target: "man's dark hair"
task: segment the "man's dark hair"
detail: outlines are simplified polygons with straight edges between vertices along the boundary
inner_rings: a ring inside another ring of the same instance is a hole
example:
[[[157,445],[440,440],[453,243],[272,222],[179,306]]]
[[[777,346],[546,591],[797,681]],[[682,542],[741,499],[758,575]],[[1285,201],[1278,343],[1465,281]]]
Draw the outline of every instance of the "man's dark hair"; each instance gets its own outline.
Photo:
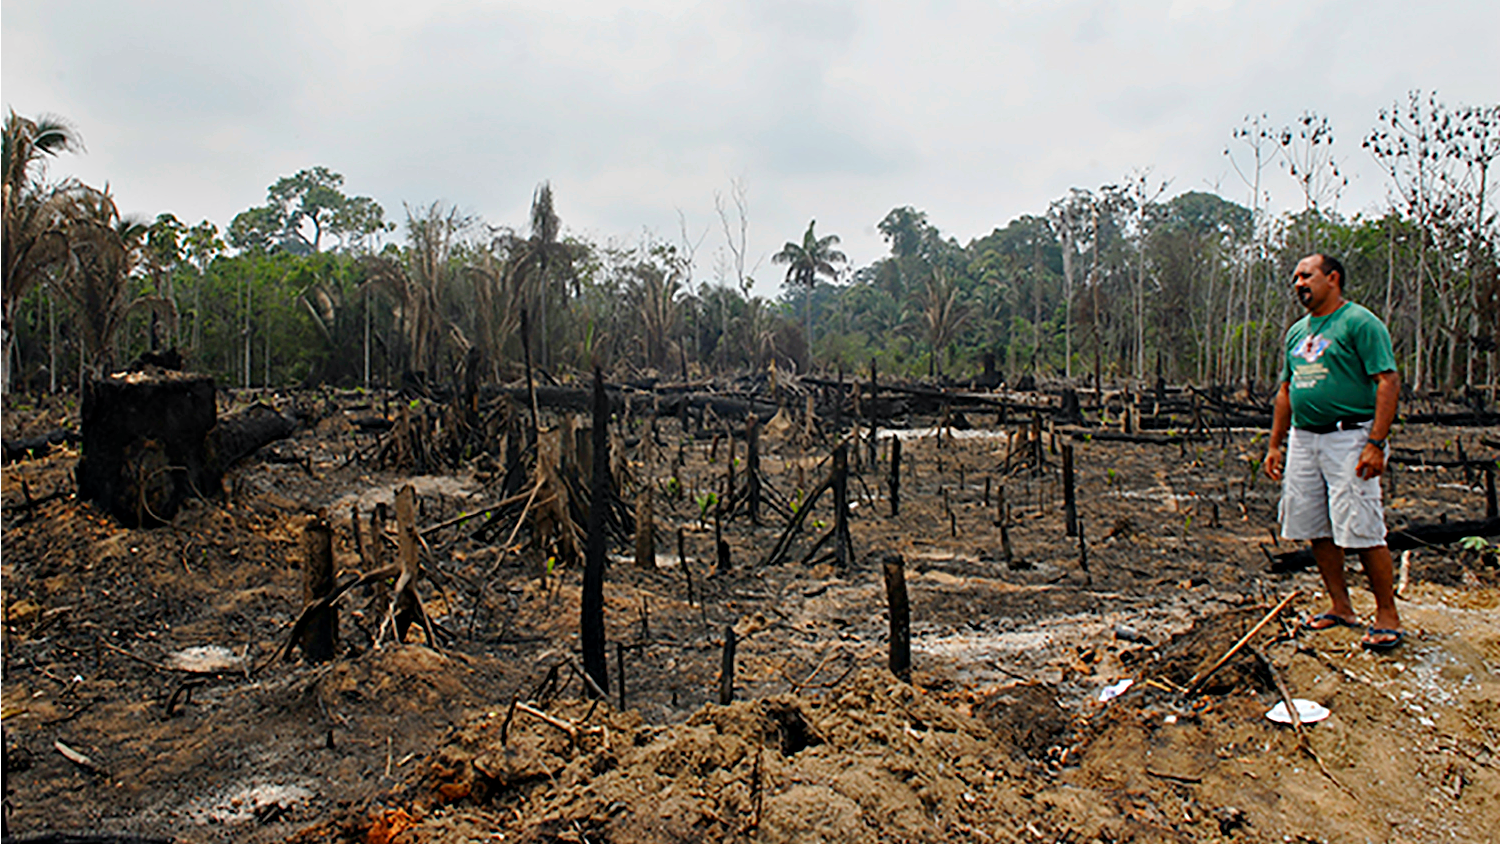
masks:
[[[1336,272],[1339,278],[1338,285],[1342,293],[1345,287],[1346,275],[1344,267],[1340,261],[1335,257],[1324,253],[1317,253],[1320,260],[1322,272],[1326,275],[1332,275]]]

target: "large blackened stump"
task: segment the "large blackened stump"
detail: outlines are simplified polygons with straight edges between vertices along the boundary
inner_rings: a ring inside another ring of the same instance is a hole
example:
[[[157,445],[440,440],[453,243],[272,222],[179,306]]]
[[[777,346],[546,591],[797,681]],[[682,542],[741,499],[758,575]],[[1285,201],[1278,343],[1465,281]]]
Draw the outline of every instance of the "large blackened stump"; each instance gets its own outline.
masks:
[[[82,454],[76,472],[80,496],[112,512],[123,524],[134,526],[160,524],[174,517],[184,499],[220,493],[220,472],[212,466],[205,440],[216,422],[215,385],[210,376],[169,371],[151,372],[121,373],[86,382],[82,408]]]

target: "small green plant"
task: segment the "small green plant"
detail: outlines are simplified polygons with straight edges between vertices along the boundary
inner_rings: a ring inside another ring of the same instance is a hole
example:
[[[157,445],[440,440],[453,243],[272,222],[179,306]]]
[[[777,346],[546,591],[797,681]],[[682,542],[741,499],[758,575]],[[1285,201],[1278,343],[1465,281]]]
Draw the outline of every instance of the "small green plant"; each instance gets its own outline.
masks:
[[[718,503],[719,498],[715,492],[708,492],[695,496],[694,500],[699,509],[698,518],[701,527],[704,524],[709,513]]]
[[[683,488],[681,482],[677,477],[673,476],[668,478],[664,484],[663,488],[666,495],[676,500],[680,500],[683,493]]]
[[[545,565],[545,573],[549,576],[553,573],[557,560],[556,555],[547,557]]]
[[[412,410],[416,410],[420,408],[421,404],[421,398],[412,398],[408,403],[408,408]]]
[[[790,508],[793,515],[795,515],[800,509],[802,502],[804,492],[801,488],[797,488],[794,492],[793,496],[790,501]]]
[[[1460,540],[1460,545],[1464,550],[1482,553],[1491,550],[1494,546],[1491,545],[1487,538],[1479,536],[1468,536]]]
[[[1113,468],[1106,468],[1106,480],[1108,484],[1112,485],[1116,482],[1117,476],[1116,470]]]
[[[820,519],[818,519],[813,521],[813,526],[815,530],[819,530],[823,529],[827,526],[826,522]]]

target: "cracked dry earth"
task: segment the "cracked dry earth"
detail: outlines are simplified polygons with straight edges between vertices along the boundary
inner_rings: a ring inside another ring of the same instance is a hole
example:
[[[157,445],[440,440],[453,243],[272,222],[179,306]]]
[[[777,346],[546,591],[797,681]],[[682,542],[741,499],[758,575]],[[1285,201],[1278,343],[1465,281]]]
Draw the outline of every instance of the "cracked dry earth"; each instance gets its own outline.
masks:
[[[76,455],[65,452],[3,468],[5,834],[19,840],[49,832],[124,835],[189,842],[748,841],[1493,841],[1500,826],[1500,588],[1492,559],[1454,547],[1415,551],[1400,606],[1410,637],[1391,655],[1362,652],[1356,629],[1297,634],[1291,621],[1322,608],[1316,573],[1268,574],[1276,489],[1253,473],[1264,435],[1251,430],[1185,446],[1074,441],[1088,564],[1064,530],[1057,456],[1039,476],[1015,461],[1014,426],[958,431],[947,441],[905,430],[901,515],[890,517],[885,463],[859,465],[850,487],[855,566],[804,565],[805,534],[786,563],[759,565],[785,524],[779,516],[725,524],[734,568],[712,573],[714,532],[693,502],[725,473],[723,447],[687,440],[677,496],[658,496],[658,565],[645,570],[620,546],[605,579],[610,697],[590,703],[577,676],[579,569],[565,564],[549,573],[537,549],[505,554],[460,526],[430,533],[421,591],[440,640],[373,647],[379,609],[357,591],[342,607],[341,655],[323,666],[274,659],[300,606],[301,531],[316,508],[331,509],[339,568],[358,568],[347,517],[414,483],[424,526],[478,510],[499,496],[482,465],[416,479],[349,458],[372,441],[348,424],[360,399],[343,395],[341,410],[234,469],[222,501],[192,503],[169,528],[129,531],[67,494]],[[1481,516],[1484,490],[1460,470],[1403,465],[1386,481],[1390,525]],[[885,671],[888,629],[878,553],[903,555],[912,616],[913,683]],[[768,438],[762,468],[767,481],[789,499],[821,478],[829,448]],[[1451,458],[1460,437],[1471,455],[1496,431],[1401,426],[1392,442],[1412,454]],[[1267,662],[1296,696],[1322,703],[1332,714],[1298,734],[1264,717],[1280,698]],[[1195,695],[1181,689],[1294,589],[1303,594]],[[4,418],[7,437],[48,430],[67,420],[65,408],[12,408]],[[725,627],[737,634],[733,704],[717,704]],[[826,495],[808,517],[813,537],[833,520]],[[1003,485],[1011,553],[1007,561],[996,514]],[[1356,607],[1368,620],[1374,607],[1355,574]],[[1106,703],[1100,692],[1125,680],[1133,684]],[[651,473],[629,447],[637,483]]]

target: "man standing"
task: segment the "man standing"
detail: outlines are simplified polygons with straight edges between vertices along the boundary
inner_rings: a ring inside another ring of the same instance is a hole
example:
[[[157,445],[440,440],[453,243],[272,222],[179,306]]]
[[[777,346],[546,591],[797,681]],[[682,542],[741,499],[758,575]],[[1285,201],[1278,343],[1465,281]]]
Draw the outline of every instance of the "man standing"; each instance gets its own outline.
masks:
[[[1359,626],[1345,580],[1345,549],[1357,551],[1376,601],[1375,624],[1363,635],[1362,646],[1372,650],[1388,650],[1402,643],[1403,634],[1394,598],[1392,557],[1387,546],[1379,478],[1385,467],[1387,437],[1395,416],[1399,385],[1389,331],[1371,311],[1342,297],[1346,274],[1338,259],[1316,253],[1300,260],[1293,275],[1294,292],[1309,313],[1286,332],[1284,363],[1264,469],[1269,478],[1284,482],[1279,514],[1283,538],[1309,541],[1332,606],[1306,621],[1305,626],[1316,631],[1338,626]],[[1288,443],[1283,473],[1283,442]]]

